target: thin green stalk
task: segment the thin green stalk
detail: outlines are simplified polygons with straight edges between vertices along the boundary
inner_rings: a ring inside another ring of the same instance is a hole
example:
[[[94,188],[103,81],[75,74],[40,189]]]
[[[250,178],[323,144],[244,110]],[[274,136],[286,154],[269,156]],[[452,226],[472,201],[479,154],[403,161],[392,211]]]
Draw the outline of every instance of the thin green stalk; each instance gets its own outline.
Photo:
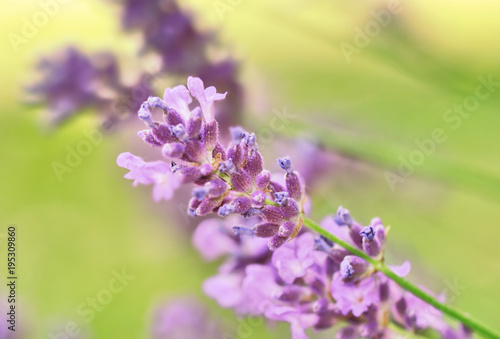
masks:
[[[407,280],[399,276],[392,271],[383,263],[372,258],[359,249],[330,233],[314,221],[308,218],[304,218],[304,225],[315,231],[328,239],[341,246],[353,254],[364,259],[373,265],[375,269],[381,272],[400,286],[432,306],[458,321],[462,322],[466,326],[475,332],[487,338],[500,339],[500,335],[496,334],[493,330],[475,320],[467,314],[439,301],[435,298]]]

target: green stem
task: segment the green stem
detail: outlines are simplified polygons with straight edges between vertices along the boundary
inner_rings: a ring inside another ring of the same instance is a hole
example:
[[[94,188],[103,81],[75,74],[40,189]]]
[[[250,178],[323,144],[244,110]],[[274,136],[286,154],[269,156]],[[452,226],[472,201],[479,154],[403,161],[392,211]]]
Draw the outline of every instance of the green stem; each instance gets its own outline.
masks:
[[[365,252],[342,240],[329,232],[312,220],[308,218],[304,218],[304,225],[315,231],[330,240],[339,245],[353,254],[364,259],[373,265],[375,269],[381,272],[400,286],[422,300],[456,320],[461,322],[467,327],[486,338],[500,339],[500,335],[496,334],[493,330],[475,320],[467,314],[439,301],[435,298],[407,280],[399,276],[392,271],[383,263],[368,256]]]

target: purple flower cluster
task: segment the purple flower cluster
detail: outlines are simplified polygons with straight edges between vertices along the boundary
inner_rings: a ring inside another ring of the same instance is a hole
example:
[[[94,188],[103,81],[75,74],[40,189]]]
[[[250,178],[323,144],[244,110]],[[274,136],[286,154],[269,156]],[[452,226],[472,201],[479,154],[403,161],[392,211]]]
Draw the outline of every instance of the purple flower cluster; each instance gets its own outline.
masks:
[[[163,155],[171,161],[170,169],[166,171],[167,163],[160,161],[147,163],[129,153],[124,153],[118,156],[117,164],[130,170],[126,177],[134,180],[134,184],[154,184],[156,198],[171,197],[172,191],[182,183],[193,183],[197,186],[193,190],[188,213],[192,215],[203,216],[213,212],[223,216],[239,214],[247,218],[258,215],[260,222],[252,227],[235,227],[234,231],[239,234],[254,235],[258,237],[270,238],[269,248],[273,250],[284,244],[287,240],[296,236],[302,225],[303,206],[305,199],[302,183],[289,158],[281,158],[277,161],[285,172],[283,185],[271,179],[271,173],[265,169],[254,134],[248,133],[239,127],[231,129],[233,139],[227,148],[218,141],[219,128],[214,116],[214,102],[225,98],[225,94],[217,93],[215,87],[205,87],[201,79],[189,76],[187,86],[180,86],[166,90],[163,100],[157,97],[151,97],[141,105],[138,115],[149,128],[138,133],[144,141],[154,147],[160,148]],[[154,111],[162,112],[162,121],[153,120]],[[193,97],[199,105],[191,109]],[[274,204],[265,204],[268,199],[272,200]]]
[[[126,86],[120,82],[120,75],[115,57],[109,53],[100,53],[89,56],[72,47],[56,53],[51,57],[40,60],[38,67],[41,73],[41,80],[28,88],[33,97],[35,102],[45,102],[47,109],[49,122],[53,125],[60,123],[77,112],[89,108],[97,108],[104,116],[109,116],[113,110],[112,103],[117,97],[129,94],[135,86]],[[144,83],[140,95],[129,96],[134,99],[127,107],[125,114],[136,112],[140,105],[152,92],[148,83]],[[109,95],[102,94],[109,93]]]
[[[206,63],[205,54],[205,50],[210,39],[208,34],[201,34],[195,29],[193,21],[191,17],[180,9],[176,1],[172,0],[161,1],[155,0],[124,0],[123,4],[122,25],[125,30],[140,30],[145,44],[144,50],[151,50],[156,52],[161,56],[163,63],[163,68],[179,73],[192,72],[193,68]]]
[[[238,216],[231,219],[209,219],[202,222],[193,235],[193,244],[207,261],[226,257],[217,274],[207,279],[203,286],[204,293],[216,300],[222,307],[231,308],[240,315],[260,315],[269,320],[287,322],[291,324],[292,338],[297,339],[308,338],[304,330],[311,328],[316,331],[326,330],[338,324],[344,324],[337,334],[337,338],[393,338],[397,335],[387,326],[391,321],[410,332],[419,333],[431,330],[436,331],[445,339],[459,339],[472,338],[470,331],[463,327],[457,330],[447,325],[439,311],[402,289],[362,259],[352,255],[340,246],[310,232],[303,232],[295,239],[272,252],[267,251],[262,238],[230,233],[231,226],[238,222]],[[336,216],[328,216],[321,222],[321,226],[350,244],[356,245],[353,228],[356,223],[353,219],[351,226],[339,222],[342,215],[350,217],[349,212],[341,207]],[[390,268],[400,276],[406,276],[411,269],[408,261],[402,265]],[[374,218],[368,227],[386,230],[379,218]],[[362,248],[362,242],[356,246]]]
[[[225,126],[238,123],[243,107],[243,90],[241,84],[237,81],[239,65],[233,60],[229,59],[214,61],[209,56],[209,49],[216,45],[216,34],[205,32],[197,30],[193,19],[186,11],[181,8],[175,0],[123,0],[122,25],[126,31],[136,30],[140,32],[144,41],[143,52],[150,51],[157,54],[163,60],[159,71],[183,75],[195,74],[209,85],[215,86],[222,91],[230,91],[232,96],[217,108],[219,123]]]
[[[154,51],[163,61],[153,75],[137,69],[140,81],[132,86],[126,85],[121,81],[119,69],[113,54],[109,52],[87,56],[73,46],[40,61],[41,80],[28,89],[35,97],[33,101],[37,103],[43,103],[47,106],[49,124],[56,125],[78,112],[88,108],[96,109],[100,115],[105,117],[105,128],[109,128],[119,121],[137,112],[141,103],[153,94],[153,78],[161,74],[173,74],[185,76],[189,74],[196,74],[209,84],[214,85],[225,91],[231,90],[231,98],[218,108],[219,122],[225,125],[233,124],[239,121],[243,105],[243,89],[237,79],[238,73],[238,64],[230,59],[213,61],[208,56],[208,49],[215,44],[214,35],[195,30],[193,19],[180,8],[174,0],[127,0],[122,2],[123,10],[122,18],[123,28],[128,31],[134,29],[141,31],[144,42],[143,51]]]
[[[370,263],[324,237],[303,230],[305,201],[304,184],[288,157],[279,158],[278,163],[285,173],[282,182],[272,179],[270,172],[265,169],[255,136],[239,127],[230,129],[234,139],[225,148],[218,139],[218,125],[214,115],[214,102],[226,98],[213,87],[205,87],[200,78],[188,77],[187,85],[165,90],[164,99],[151,97],[141,105],[137,116],[149,127],[138,134],[145,142],[158,149],[171,163],[161,161],[147,162],[129,153],[123,153],[118,158],[118,164],[130,170],[124,177],[134,180],[134,184],[153,184],[155,200],[171,197],[175,189],[182,184],[195,184],[187,213],[193,216],[204,216],[214,212],[226,219],[207,219],[200,224],[193,235],[193,244],[208,261],[226,257],[217,274],[205,281],[203,288],[206,294],[217,300],[221,306],[231,308],[241,315],[261,315],[270,320],[289,322],[294,339],[307,339],[305,329],[324,330],[340,323],[347,324],[338,333],[338,338],[390,338],[392,334],[388,327],[390,321],[412,332],[437,331],[445,338],[467,338],[471,335],[466,329],[454,330],[443,321],[441,313],[395,284]],[[372,219],[369,225],[364,226],[355,220],[347,209],[339,207],[337,213],[324,219],[321,226],[332,234],[362,251],[377,261],[383,260],[388,230],[379,218]],[[390,268],[393,272],[402,277],[409,273],[410,265],[406,261],[402,266]],[[153,120],[153,115],[162,113],[161,121]]]

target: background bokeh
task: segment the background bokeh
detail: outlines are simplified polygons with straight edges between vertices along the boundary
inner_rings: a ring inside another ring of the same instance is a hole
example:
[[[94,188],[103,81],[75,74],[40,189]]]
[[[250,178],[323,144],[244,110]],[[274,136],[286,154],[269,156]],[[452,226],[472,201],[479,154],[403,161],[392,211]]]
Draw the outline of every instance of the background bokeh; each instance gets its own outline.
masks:
[[[191,10],[200,29],[216,29],[225,52],[242,61],[242,82],[248,95],[244,119],[246,129],[260,131],[268,125],[276,109],[295,116],[283,131],[276,132],[272,144],[301,137],[321,142],[335,157],[329,176],[314,187],[312,215],[318,219],[344,205],[364,224],[377,215],[391,227],[388,262],[395,264],[409,258],[414,266],[410,279],[428,286],[434,293],[445,292],[452,303],[499,331],[500,269],[498,254],[500,207],[500,157],[498,152],[500,117],[500,86],[453,130],[442,114],[475,93],[480,76],[500,81],[500,20],[500,3],[491,1],[400,1],[401,13],[391,16],[390,21],[347,61],[340,47],[342,43],[354,45],[357,30],[373,20],[372,13],[388,7],[385,1],[350,2],[313,0],[274,1],[187,1],[180,3]],[[88,111],[50,133],[41,128],[39,109],[24,105],[23,86],[35,78],[34,64],[39,56],[70,42],[90,52],[109,48],[120,55],[123,66],[135,57],[138,39],[120,31],[116,7],[107,2],[72,0],[60,5],[59,12],[15,53],[7,34],[20,32],[24,20],[40,10],[39,2],[3,0],[4,10],[0,14],[2,83],[0,94],[0,178],[0,230],[16,223],[19,235],[19,323],[28,338],[46,338],[70,320],[77,322],[87,338],[147,338],[152,307],[169,297],[188,294],[197,296],[231,330],[237,323],[233,315],[201,294],[201,281],[215,272],[216,264],[206,264],[191,247],[188,234],[184,232],[179,208],[152,203],[149,187],[132,188],[129,181],[122,178],[124,171],[115,165],[116,156],[134,144],[137,125],[124,127],[104,137],[72,172],[59,181],[52,168],[53,161],[64,162],[68,149],[86,137],[81,132],[95,127],[99,120]],[[436,128],[442,128],[448,137],[392,191],[386,180],[387,172],[397,173],[401,157],[408,159],[417,147],[413,140],[429,139]],[[124,269],[136,278],[88,323],[76,312],[79,305],[105,288],[115,272]],[[255,328],[250,338],[288,337],[287,325]],[[229,5],[230,9],[220,16],[214,6],[221,2]],[[288,153],[287,146],[268,150],[276,156]],[[0,291],[5,292],[3,269]],[[448,286],[459,284],[458,294]]]

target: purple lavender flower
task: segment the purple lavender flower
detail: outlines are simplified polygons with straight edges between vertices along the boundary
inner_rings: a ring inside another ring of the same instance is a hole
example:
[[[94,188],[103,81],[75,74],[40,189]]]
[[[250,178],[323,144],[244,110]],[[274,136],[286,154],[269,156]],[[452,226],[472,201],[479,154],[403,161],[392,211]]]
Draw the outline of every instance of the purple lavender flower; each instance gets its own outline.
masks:
[[[434,330],[451,338],[458,333],[443,322],[441,313],[396,285],[380,272],[377,265],[353,254],[324,237],[302,230],[305,211],[304,183],[289,157],[278,158],[278,163],[284,172],[284,180],[275,180],[264,166],[255,135],[237,127],[231,130],[232,140],[226,148],[218,138],[218,123],[214,115],[215,102],[223,99],[226,94],[218,94],[214,87],[205,88],[201,79],[189,77],[188,88],[181,86],[166,90],[164,100],[152,96],[141,105],[138,115],[148,127],[139,134],[147,144],[161,149],[161,153],[171,161],[170,167],[164,162],[147,163],[129,153],[120,154],[118,162],[131,171],[126,176],[136,183],[156,185],[162,173],[175,182],[171,187],[189,183],[194,185],[188,211],[192,215],[203,216],[214,212],[225,219],[203,221],[193,235],[193,244],[208,261],[226,257],[216,275],[207,279],[203,285],[203,291],[224,307],[232,308],[241,315],[261,315],[268,319],[290,323],[293,338],[306,338],[306,329],[324,330],[342,322],[349,324],[338,335],[343,338],[353,337],[380,338],[390,335],[387,329],[387,322],[392,319],[412,331]],[[367,227],[355,221],[347,209],[340,207],[335,216],[326,217],[320,225],[339,238],[378,260],[383,260],[387,230],[379,218],[374,218]],[[411,266],[406,261],[401,267],[388,267],[399,276],[407,275]],[[162,113],[162,121],[153,119],[158,113]],[[193,96],[199,106],[193,105]]]
[[[345,284],[338,275],[332,282],[331,289],[333,298],[336,300],[336,304],[342,314],[347,315],[350,311],[356,317],[358,317],[369,309],[371,305],[377,306],[379,299],[379,290],[374,278],[370,277],[362,280],[358,285]]]
[[[139,106],[152,92],[149,82],[143,76],[139,83],[132,86],[124,85],[120,79],[120,74],[115,57],[109,53],[96,53],[88,56],[74,47],[69,47],[64,50],[41,60],[38,67],[41,74],[41,79],[28,88],[33,97],[33,103],[44,103],[47,107],[47,118],[51,125],[56,125],[73,115],[85,109],[95,109],[106,118],[106,128],[111,128],[110,123],[114,123],[125,116],[130,116],[130,112],[137,112]]]
[[[393,314],[397,322],[401,324],[411,331],[422,331],[428,329],[433,329],[443,333],[447,331],[448,327],[442,318],[442,313],[433,307],[433,306],[426,303],[409,292],[403,291],[398,287],[394,285],[393,289],[395,290],[394,296],[395,302],[393,306]],[[444,301],[444,295],[438,296],[438,300]]]
[[[170,165],[161,161],[145,162],[139,157],[134,156],[130,153],[122,153],[118,158],[117,161],[118,166],[131,170],[124,177],[128,179],[134,180],[133,185],[136,186],[139,184],[144,185],[154,185],[153,190],[153,199],[157,202],[163,199],[167,201],[171,199],[175,190],[179,187],[181,183],[170,170]]]
[[[146,165],[128,153],[120,155],[118,164],[131,170],[127,177],[135,180],[135,184],[155,184],[155,189],[165,197],[182,183],[192,183],[196,185],[190,205],[190,213],[202,216],[216,211],[221,217],[236,213],[244,216],[259,215],[262,219],[262,223],[255,223],[250,231],[243,228],[236,228],[236,232],[251,234],[260,237],[270,237],[269,248],[274,250],[298,234],[303,222],[301,218],[305,197],[302,183],[298,173],[291,168],[291,160],[286,158],[285,188],[270,180],[269,172],[264,169],[263,159],[259,151],[255,135],[240,131],[238,137],[225,149],[220,142],[218,123],[215,119],[214,102],[223,100],[227,94],[218,94],[214,86],[205,88],[201,78],[188,77],[188,88],[180,86],[165,90],[164,100],[152,96],[142,104],[138,112],[139,117],[149,127],[138,134],[144,141],[154,147],[162,147],[162,154],[171,160],[171,172],[177,174],[177,178],[169,173],[160,174],[168,168],[164,162],[156,162]],[[276,202],[276,206],[264,204],[268,193]],[[163,112],[163,121],[157,121],[153,119],[155,112]],[[190,108],[194,97],[200,106]]]
[[[309,268],[314,264],[315,260],[313,255],[314,243],[314,236],[310,233],[306,233],[298,237],[294,242],[289,245],[278,248],[273,255],[272,259],[272,263],[285,283],[292,283],[295,279],[303,277],[306,273],[308,268]]]
[[[153,94],[151,79],[158,74],[145,74],[143,70],[137,70],[141,80],[131,86],[121,82],[119,69],[114,55],[108,52],[88,56],[72,47],[58,55],[41,61],[39,67],[44,72],[42,80],[30,88],[31,93],[35,96],[34,101],[48,105],[48,118],[51,124],[55,125],[78,112],[90,108],[105,116],[103,127],[109,129],[119,122],[137,111],[141,103]],[[173,0],[160,1],[156,0],[123,0],[122,24],[125,30],[137,29],[141,31],[144,41],[143,51],[152,51],[160,56],[163,62],[157,73],[172,73],[177,75],[198,74],[208,85],[215,85],[224,90],[232,92],[230,98],[218,109],[219,123],[226,127],[230,124],[239,122],[243,105],[243,90],[237,79],[238,65],[231,59],[213,62],[208,57],[208,47],[215,44],[215,34],[197,31],[190,15]]]
[[[28,88],[30,92],[37,96],[36,100],[46,102],[47,108],[50,113],[49,120],[54,124],[58,123],[77,111],[81,110],[97,103],[99,99],[97,95],[97,87],[100,74],[102,70],[96,68],[90,59],[74,48],[71,47],[56,54],[50,58],[45,58],[40,61],[37,68],[43,73],[41,81]]]

